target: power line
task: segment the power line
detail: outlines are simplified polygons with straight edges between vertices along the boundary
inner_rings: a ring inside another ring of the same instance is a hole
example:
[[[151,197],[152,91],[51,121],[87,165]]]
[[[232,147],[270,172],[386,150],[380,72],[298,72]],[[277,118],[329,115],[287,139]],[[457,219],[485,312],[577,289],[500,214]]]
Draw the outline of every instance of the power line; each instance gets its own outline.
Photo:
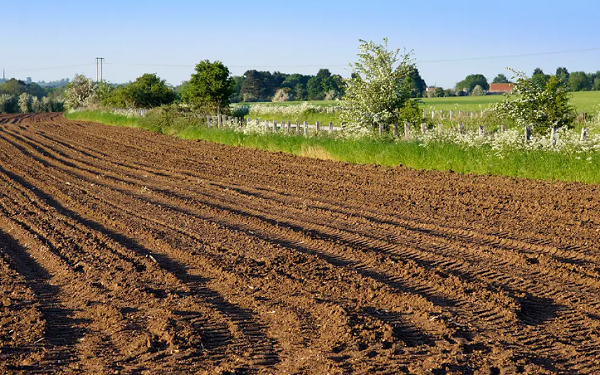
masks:
[[[484,60],[511,58],[525,57],[546,55],[561,54],[573,53],[580,52],[599,51],[600,47],[595,47],[591,48],[580,49],[570,50],[557,51],[545,52],[539,52],[519,54],[507,55],[502,55],[479,57],[460,58],[454,59],[447,59],[433,60],[421,61],[417,60],[418,63],[430,63],[453,62],[482,60]]]
[[[86,66],[92,66],[95,64],[86,63],[88,64],[78,64],[59,66],[48,67],[34,68],[21,69],[11,70],[6,71],[6,73],[24,72],[33,71],[50,70],[59,69],[70,68]]]

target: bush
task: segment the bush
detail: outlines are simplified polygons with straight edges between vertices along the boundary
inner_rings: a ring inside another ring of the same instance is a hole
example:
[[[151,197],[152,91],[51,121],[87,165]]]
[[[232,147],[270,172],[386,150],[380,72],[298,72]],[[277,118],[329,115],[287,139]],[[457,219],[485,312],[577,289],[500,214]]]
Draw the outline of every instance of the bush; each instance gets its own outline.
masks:
[[[276,92],[272,100],[272,102],[285,102],[290,100],[291,99],[291,95],[290,93],[291,89],[287,88],[281,88],[276,91]]]
[[[570,103],[570,95],[565,87],[555,76],[551,76],[543,85],[526,76],[523,72],[513,71],[518,79],[515,83],[511,94],[506,94],[506,99],[492,107],[498,113],[511,119],[517,124],[524,127],[530,125],[535,133],[544,133],[553,128],[572,127],[576,116],[575,108]]]

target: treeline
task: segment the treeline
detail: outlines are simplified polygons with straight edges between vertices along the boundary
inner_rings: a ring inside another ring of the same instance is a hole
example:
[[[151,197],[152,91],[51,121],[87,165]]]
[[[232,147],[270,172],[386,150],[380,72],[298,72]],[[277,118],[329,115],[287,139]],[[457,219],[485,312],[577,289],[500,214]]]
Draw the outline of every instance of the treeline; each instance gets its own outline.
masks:
[[[0,113],[21,113],[44,112],[54,112],[63,110],[63,89],[58,87],[42,87],[36,83],[28,83],[13,78],[0,84]]]
[[[230,101],[235,102],[293,101],[316,100],[332,100],[341,98],[344,94],[344,79],[339,75],[333,74],[327,69],[320,69],[316,75],[288,74],[277,72],[250,70],[246,71],[243,76],[232,76],[233,86],[233,92]],[[416,67],[412,72],[410,78],[413,97],[423,97],[427,85],[420,75]]]

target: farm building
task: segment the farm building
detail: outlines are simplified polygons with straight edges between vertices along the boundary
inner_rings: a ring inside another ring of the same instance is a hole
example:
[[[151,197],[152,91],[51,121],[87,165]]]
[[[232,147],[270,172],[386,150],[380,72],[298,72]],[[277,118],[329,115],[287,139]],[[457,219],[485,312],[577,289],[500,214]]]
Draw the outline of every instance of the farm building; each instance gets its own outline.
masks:
[[[488,92],[489,94],[510,93],[512,92],[513,84],[511,83],[491,83],[490,85],[489,83],[489,88]]]

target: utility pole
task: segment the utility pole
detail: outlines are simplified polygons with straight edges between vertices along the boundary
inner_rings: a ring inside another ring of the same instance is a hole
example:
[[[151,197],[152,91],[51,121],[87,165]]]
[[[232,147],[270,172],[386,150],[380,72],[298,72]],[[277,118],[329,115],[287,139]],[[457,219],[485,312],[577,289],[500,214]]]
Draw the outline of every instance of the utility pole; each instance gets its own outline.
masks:
[[[103,80],[103,73],[102,75],[103,69],[103,62],[104,58],[100,58],[100,81],[102,84]]]
[[[103,80],[102,74],[103,62],[104,58],[100,57],[97,57],[96,60],[96,83],[102,82]]]

